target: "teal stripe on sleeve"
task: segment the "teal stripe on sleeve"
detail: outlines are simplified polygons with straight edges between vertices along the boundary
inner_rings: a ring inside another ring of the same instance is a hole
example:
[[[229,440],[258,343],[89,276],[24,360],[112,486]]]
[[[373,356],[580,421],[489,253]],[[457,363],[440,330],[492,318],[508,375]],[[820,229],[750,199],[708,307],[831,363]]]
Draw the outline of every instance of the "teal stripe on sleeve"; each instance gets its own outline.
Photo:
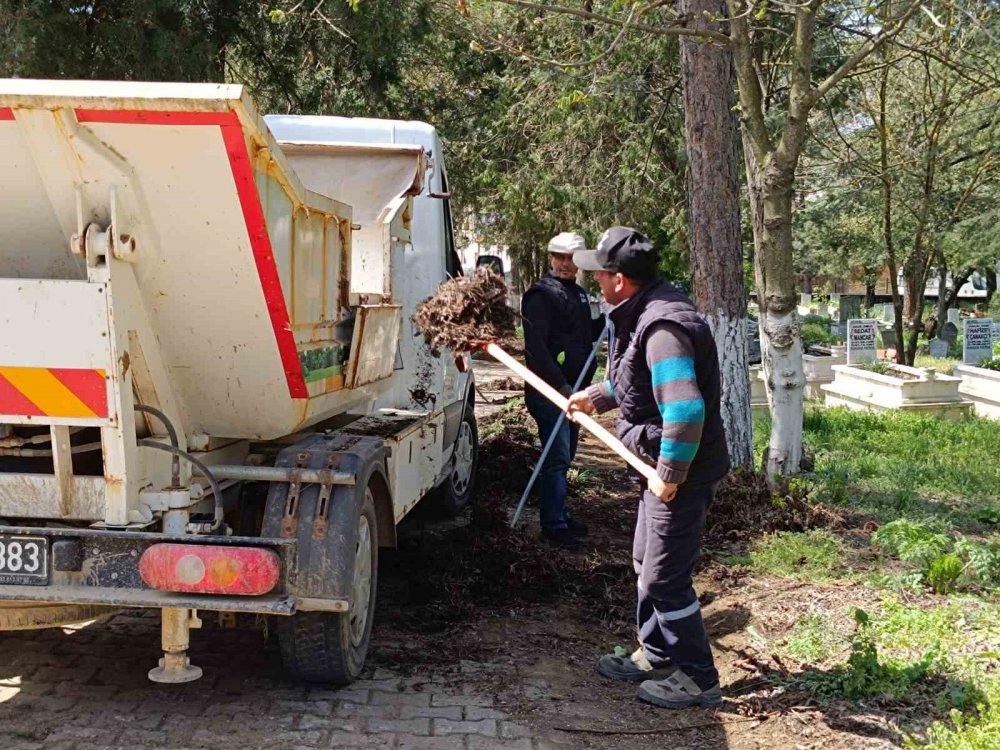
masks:
[[[699,444],[686,442],[675,441],[664,437],[661,441],[660,457],[666,460],[681,463],[690,463],[693,459],[697,452]]]
[[[664,423],[700,423],[704,421],[705,408],[703,399],[696,399],[662,403],[658,405],[661,416]]]
[[[682,379],[695,379],[696,375],[693,357],[668,357],[654,363],[651,369],[651,382],[654,387],[660,385]]]

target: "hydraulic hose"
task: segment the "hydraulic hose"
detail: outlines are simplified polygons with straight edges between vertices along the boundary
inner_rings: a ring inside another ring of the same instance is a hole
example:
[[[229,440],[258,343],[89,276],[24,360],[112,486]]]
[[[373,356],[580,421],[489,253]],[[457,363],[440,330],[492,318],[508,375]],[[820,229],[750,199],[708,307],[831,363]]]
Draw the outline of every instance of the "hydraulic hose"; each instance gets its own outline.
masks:
[[[171,445],[175,449],[179,450],[179,441],[177,432],[171,421],[164,412],[154,407],[140,404],[134,405],[135,410],[152,415],[156,418],[164,425],[167,430]],[[180,486],[180,473],[179,458],[180,454],[176,453],[172,457],[172,486],[176,488]]]
[[[216,478],[205,464],[188,452],[174,446],[165,444],[149,439],[138,440],[138,445],[163,451],[170,453],[177,457],[183,458],[195,466],[210,483],[215,500],[214,520],[210,530],[215,531],[222,525],[224,514],[222,491]]]

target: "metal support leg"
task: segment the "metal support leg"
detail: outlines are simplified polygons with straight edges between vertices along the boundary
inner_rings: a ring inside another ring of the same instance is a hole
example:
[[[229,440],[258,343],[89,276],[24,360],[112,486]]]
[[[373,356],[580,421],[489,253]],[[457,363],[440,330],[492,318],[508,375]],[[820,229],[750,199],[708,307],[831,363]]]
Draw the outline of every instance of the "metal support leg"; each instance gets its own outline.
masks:
[[[199,679],[202,675],[202,668],[191,665],[187,653],[190,641],[190,628],[201,628],[201,621],[197,616],[197,610],[185,608],[162,608],[162,647],[165,655],[159,661],[159,666],[151,670],[148,674],[150,680],[158,683],[175,684],[190,682]]]

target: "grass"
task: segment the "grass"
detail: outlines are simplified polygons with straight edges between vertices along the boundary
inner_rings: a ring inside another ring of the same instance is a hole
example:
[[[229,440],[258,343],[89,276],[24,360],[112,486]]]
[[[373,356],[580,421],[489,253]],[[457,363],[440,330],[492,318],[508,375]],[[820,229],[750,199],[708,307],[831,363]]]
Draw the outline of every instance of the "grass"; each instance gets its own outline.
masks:
[[[846,646],[847,639],[831,627],[826,617],[817,613],[812,613],[801,618],[788,634],[784,649],[791,656],[801,661],[816,664],[821,664],[829,660]]]
[[[956,423],[911,415],[808,408],[804,424],[804,442],[815,459],[815,471],[797,480],[811,484],[810,496],[876,518],[869,551],[858,543],[864,538],[856,528],[849,543],[832,531],[823,530],[767,535],[736,561],[761,574],[820,581],[845,578],[877,585],[862,597],[871,613],[856,612],[853,632],[846,628],[842,603],[836,611],[822,610],[822,599],[787,632],[779,650],[803,664],[797,678],[822,701],[884,701],[907,704],[930,725],[923,735],[903,738],[908,747],[928,747],[934,750],[992,750],[1000,747],[1000,462],[997,451],[998,423],[975,418]],[[769,426],[766,417],[755,425],[756,456],[765,448]],[[954,361],[923,362],[919,366],[952,367]],[[931,716],[947,717],[931,723]]]
[[[817,485],[819,499],[872,513],[885,522],[916,515],[947,519],[960,528],[982,529],[992,515],[1000,516],[1000,463],[997,459],[997,422],[974,418],[959,422],[949,422],[930,417],[888,412],[881,413],[853,412],[843,409],[807,409],[804,422],[804,443],[815,455],[816,468],[813,478]],[[766,416],[755,425],[755,452],[759,456],[766,444],[769,425]]]
[[[838,537],[826,530],[815,529],[805,532],[780,532],[766,536],[755,544],[749,554],[748,561],[749,567],[756,573],[821,581],[837,579],[844,571],[841,563],[845,547]]]
[[[914,366],[918,368],[932,368],[943,374],[951,374],[955,366],[961,364],[961,359],[953,358],[938,358],[927,355],[916,355]]]

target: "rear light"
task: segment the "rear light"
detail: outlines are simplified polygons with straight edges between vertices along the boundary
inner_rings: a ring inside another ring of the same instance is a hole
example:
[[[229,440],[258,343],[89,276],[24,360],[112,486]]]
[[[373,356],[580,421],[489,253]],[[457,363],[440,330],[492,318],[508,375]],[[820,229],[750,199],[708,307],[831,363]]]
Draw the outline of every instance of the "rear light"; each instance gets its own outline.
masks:
[[[139,561],[139,572],[144,582],[151,588],[166,591],[188,593],[242,595],[262,595],[272,590],[278,582],[280,565],[278,555],[270,550],[259,548],[180,544],[155,544],[145,551]]]

